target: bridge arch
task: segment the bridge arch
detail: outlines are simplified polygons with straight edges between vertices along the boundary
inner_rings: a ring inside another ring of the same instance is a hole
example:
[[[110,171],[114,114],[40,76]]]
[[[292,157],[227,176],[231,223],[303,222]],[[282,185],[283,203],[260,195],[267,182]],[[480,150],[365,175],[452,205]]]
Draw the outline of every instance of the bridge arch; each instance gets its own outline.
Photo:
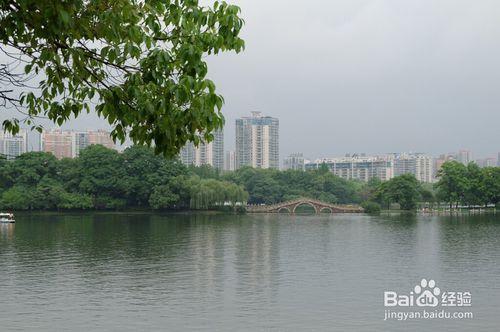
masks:
[[[313,208],[315,213],[317,214],[319,212],[318,209],[315,204],[309,201],[302,201],[304,202],[300,202],[293,207],[292,213],[294,214],[296,213],[296,209],[301,206],[309,206]]]
[[[279,208],[277,212],[279,213],[283,213],[283,211],[288,211],[286,212],[290,214],[292,213],[290,209],[291,208],[286,207],[282,207],[280,208]]]
[[[326,213],[324,212],[328,211],[328,213],[333,214],[334,212],[332,208],[331,207],[323,206],[325,207],[320,207],[319,209],[319,213]]]

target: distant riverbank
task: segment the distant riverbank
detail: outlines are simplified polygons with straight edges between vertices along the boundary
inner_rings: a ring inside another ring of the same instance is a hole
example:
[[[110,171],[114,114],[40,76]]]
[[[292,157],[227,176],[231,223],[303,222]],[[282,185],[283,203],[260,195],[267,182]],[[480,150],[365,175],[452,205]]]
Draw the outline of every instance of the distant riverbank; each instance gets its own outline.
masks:
[[[335,215],[352,214],[352,212],[317,213],[312,210],[293,213],[287,211],[283,211],[278,213],[274,212],[243,212],[212,210],[165,210],[161,211],[148,209],[126,209],[124,210],[65,210],[61,211],[53,210],[8,210],[16,215],[42,215],[46,216],[55,215],[143,215],[187,216],[192,215],[200,215],[213,216],[217,215],[226,216],[247,214],[250,215],[274,214],[287,215],[326,215],[331,214]],[[435,216],[472,215],[485,215],[489,214],[493,215],[500,214],[500,209],[492,208],[487,209],[478,209],[440,210],[416,210],[412,211],[396,209],[388,210],[382,210],[377,213],[356,212],[356,213],[380,215],[423,215]]]
[[[326,165],[311,171],[291,170],[259,169],[244,167],[232,172],[222,172],[209,166],[187,167],[175,159],[168,159],[154,154],[152,149],[136,146],[128,148],[122,153],[97,145],[83,149],[77,158],[59,160],[49,153],[37,152],[26,153],[11,161],[0,158],[0,210],[46,210],[57,211],[106,210],[115,211],[146,210],[165,211],[220,210],[231,213],[244,213],[242,206],[247,203],[253,206],[269,206],[306,197],[331,205],[360,205],[366,212],[375,213],[392,206],[413,212],[423,205],[433,207],[440,201],[451,207],[463,206],[494,205],[500,203],[500,167],[481,168],[474,164],[466,166],[453,162],[448,162],[443,165],[437,184],[419,183],[413,174],[404,174],[385,181],[373,177],[366,182],[344,179],[334,175]]]

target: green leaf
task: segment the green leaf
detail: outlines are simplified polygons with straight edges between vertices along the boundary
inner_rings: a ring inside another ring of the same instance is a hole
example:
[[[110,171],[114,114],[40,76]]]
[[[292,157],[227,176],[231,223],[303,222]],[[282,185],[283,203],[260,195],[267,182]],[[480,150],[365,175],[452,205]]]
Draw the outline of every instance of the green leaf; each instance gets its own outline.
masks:
[[[59,11],[60,17],[63,23],[67,24],[69,22],[70,18],[70,15],[64,10],[62,9]]]

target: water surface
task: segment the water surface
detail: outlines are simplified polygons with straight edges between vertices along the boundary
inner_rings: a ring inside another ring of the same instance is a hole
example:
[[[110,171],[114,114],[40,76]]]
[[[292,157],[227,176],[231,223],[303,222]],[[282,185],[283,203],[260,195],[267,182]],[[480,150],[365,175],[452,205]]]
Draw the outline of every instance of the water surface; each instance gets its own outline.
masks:
[[[172,330],[244,331],[265,330],[300,331],[304,330],[335,331],[439,330],[443,331],[498,330],[500,320],[500,215],[448,216],[401,216],[331,215],[311,216],[264,215],[230,216],[226,215],[103,214],[18,214],[16,225],[0,225],[0,330],[52,331],[57,330],[87,331],[92,330]],[[409,291],[423,278],[434,278],[441,289],[466,290],[472,292],[474,318],[467,320],[438,320],[384,321],[383,292],[387,290]]]

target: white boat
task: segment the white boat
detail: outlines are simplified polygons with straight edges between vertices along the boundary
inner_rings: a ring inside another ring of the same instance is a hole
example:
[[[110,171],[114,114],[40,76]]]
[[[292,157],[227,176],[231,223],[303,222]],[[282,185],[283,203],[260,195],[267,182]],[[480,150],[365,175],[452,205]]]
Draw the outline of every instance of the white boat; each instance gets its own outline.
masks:
[[[11,213],[0,213],[0,223],[15,223],[14,215]]]

